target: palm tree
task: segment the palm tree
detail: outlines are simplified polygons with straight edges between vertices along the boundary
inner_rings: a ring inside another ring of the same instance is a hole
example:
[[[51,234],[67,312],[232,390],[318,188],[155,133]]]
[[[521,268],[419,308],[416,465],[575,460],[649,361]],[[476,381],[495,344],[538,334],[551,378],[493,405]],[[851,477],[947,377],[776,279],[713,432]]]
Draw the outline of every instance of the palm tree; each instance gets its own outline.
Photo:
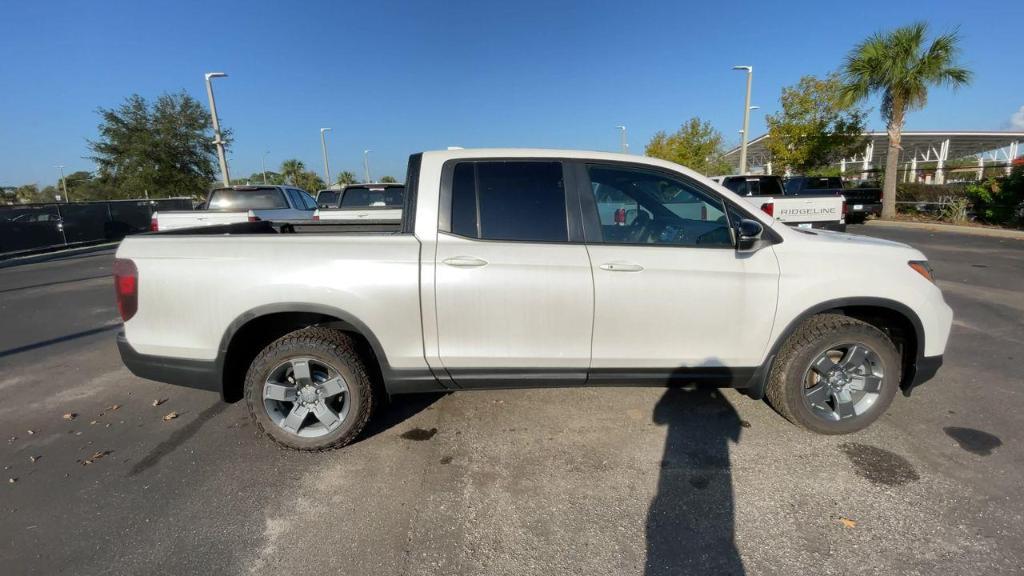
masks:
[[[305,170],[305,166],[303,162],[297,159],[290,159],[282,162],[280,170],[281,173],[285,178],[287,182],[294,185],[301,176]]]
[[[928,91],[931,86],[947,86],[955,89],[969,83],[972,75],[971,71],[957,65],[959,39],[956,31],[938,36],[926,48],[927,23],[916,23],[885,33],[876,33],[859,44],[847,55],[842,72],[845,83],[842,96],[848,105],[878,93],[882,95],[881,114],[887,125],[889,142],[884,179],[883,218],[893,218],[896,213],[896,183],[902,132],[907,112],[922,108],[927,102]]]
[[[348,185],[357,183],[357,180],[355,174],[349,171],[344,171],[339,173],[337,179],[337,183],[341,185]]]

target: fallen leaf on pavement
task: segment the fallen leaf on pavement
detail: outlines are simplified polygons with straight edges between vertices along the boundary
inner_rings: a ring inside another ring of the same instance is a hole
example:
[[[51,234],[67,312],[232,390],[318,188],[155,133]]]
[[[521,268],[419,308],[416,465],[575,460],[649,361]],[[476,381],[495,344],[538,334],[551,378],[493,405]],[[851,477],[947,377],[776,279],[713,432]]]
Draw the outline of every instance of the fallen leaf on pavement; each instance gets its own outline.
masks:
[[[172,411],[163,417],[164,422],[165,421],[169,421],[174,419],[178,417],[178,413]]]
[[[169,399],[166,398],[162,398],[164,399],[159,399],[153,400],[152,405],[153,406],[155,407],[160,405],[164,403]]]
[[[89,465],[111,453],[110,451],[104,450],[102,451],[97,451],[91,456],[87,459],[80,462],[83,465]]]
[[[853,528],[857,525],[856,521],[843,517],[842,517],[838,520],[847,528]]]
[[[90,422],[90,425],[94,425],[98,423],[96,422],[98,421],[94,420]]]
[[[28,431],[27,429],[27,434],[32,435],[34,435],[34,431],[30,429]]]
[[[34,463],[41,457],[37,456],[30,456],[29,458],[32,463]]]
[[[63,419],[68,420],[74,420],[77,416],[77,414],[72,412],[68,412],[70,413],[66,413],[63,415]]]
[[[121,406],[118,404],[113,404],[107,409],[113,411],[114,411],[118,410]]]
[[[9,478],[9,483],[11,483],[12,484],[17,482],[17,478],[13,477]]]

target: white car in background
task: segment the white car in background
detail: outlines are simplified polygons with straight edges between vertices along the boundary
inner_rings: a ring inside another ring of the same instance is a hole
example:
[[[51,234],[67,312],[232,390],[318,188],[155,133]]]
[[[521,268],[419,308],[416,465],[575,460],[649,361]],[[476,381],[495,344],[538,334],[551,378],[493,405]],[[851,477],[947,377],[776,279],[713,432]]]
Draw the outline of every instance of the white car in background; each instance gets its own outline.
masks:
[[[401,221],[405,190],[404,184],[394,183],[349,184],[340,191],[327,190],[319,192],[317,201],[319,206],[313,217],[315,221],[369,222],[382,223],[397,223]],[[331,202],[321,200],[325,198],[331,198]]]
[[[264,220],[293,221],[312,220],[316,207],[316,201],[305,191],[295,187],[268,185],[246,185],[214,189],[209,193],[204,209],[192,211],[170,211],[154,212],[151,221],[151,231],[166,231],[178,229],[225,225],[243,222]]]

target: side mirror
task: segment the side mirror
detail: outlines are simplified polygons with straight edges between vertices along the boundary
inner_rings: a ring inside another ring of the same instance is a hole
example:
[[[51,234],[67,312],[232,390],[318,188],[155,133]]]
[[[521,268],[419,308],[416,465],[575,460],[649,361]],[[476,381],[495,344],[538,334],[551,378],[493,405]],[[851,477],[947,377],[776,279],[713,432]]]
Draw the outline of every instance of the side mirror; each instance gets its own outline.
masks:
[[[736,227],[736,239],[737,251],[742,252],[755,252],[761,247],[760,242],[763,231],[763,225],[759,222],[749,219],[742,219]]]

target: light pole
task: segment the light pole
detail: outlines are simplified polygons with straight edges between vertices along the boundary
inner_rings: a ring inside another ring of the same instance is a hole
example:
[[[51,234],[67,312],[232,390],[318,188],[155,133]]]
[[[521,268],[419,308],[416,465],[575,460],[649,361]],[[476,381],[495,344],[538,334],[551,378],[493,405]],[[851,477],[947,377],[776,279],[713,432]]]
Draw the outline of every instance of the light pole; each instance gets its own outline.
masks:
[[[322,151],[324,163],[326,182],[327,187],[331,187],[331,176],[329,166],[328,154],[326,144],[325,133],[333,129],[329,128],[320,128],[321,141],[322,145]]]
[[[739,164],[739,174],[745,174],[747,166],[747,146],[749,131],[749,115],[751,107],[750,103],[751,97],[752,75],[753,66],[743,65],[741,66],[733,66],[732,70],[744,70],[747,72],[746,95],[745,99],[743,125]]]
[[[67,202],[71,201],[70,200],[67,189],[66,180],[64,176],[63,169],[64,165],[58,165],[54,167],[59,168],[60,174],[60,178],[64,194],[65,200]]]
[[[368,166],[368,153],[373,151],[368,149],[363,151],[364,159],[364,176],[366,184],[371,182],[370,178],[370,174]]]
[[[225,157],[224,144],[221,135],[212,87],[211,78],[227,77],[227,74],[222,72],[205,73],[205,82],[209,101],[213,127],[215,135],[214,142],[217,149],[218,158],[224,186],[230,186],[230,179],[227,165]]]
[[[620,144],[621,152],[625,154],[629,153],[629,146],[627,140],[627,129],[625,125],[620,125],[615,128],[620,129]]]
[[[263,178],[263,183],[264,185],[268,184],[267,179],[265,164],[265,159],[267,155],[271,152],[267,149],[261,157],[261,167]]]

